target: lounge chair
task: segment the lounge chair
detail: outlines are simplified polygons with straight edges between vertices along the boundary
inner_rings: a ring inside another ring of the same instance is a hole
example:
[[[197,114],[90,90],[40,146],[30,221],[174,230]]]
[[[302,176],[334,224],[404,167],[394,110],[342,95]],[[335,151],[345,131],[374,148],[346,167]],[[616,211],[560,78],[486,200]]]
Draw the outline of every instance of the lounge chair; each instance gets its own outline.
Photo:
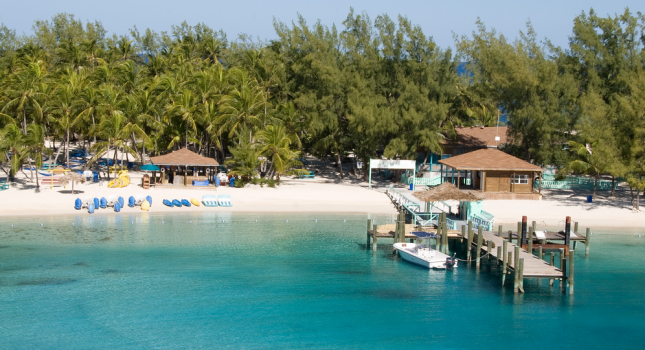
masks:
[[[300,179],[311,178],[311,179],[315,178],[315,175],[313,171],[309,171],[309,174],[307,175],[299,175],[296,177]]]
[[[202,203],[207,207],[217,207],[218,205],[217,197],[214,195],[203,195],[202,198]]]
[[[218,205],[221,207],[232,207],[231,195],[219,195],[218,198]]]

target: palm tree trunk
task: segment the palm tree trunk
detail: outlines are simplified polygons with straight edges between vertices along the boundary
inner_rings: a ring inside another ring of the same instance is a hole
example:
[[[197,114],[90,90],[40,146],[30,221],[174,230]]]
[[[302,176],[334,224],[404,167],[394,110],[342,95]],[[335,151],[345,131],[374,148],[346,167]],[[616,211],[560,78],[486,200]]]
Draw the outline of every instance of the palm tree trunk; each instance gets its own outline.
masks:
[[[616,180],[614,175],[612,173],[611,177],[612,175],[612,184],[611,195],[609,196],[614,197],[615,197],[615,182]]]
[[[188,144],[188,125],[186,122],[185,141],[185,148],[187,148]]]
[[[27,134],[26,125],[27,127],[26,116],[26,111],[23,105],[23,134],[25,135]]]
[[[95,122],[94,113],[91,114],[93,126],[95,127]],[[96,143],[96,135],[94,135],[94,143]]]
[[[68,128],[66,131],[67,136],[66,139],[65,147],[66,155],[66,165],[68,169],[69,167],[69,139],[70,135],[69,130]]]
[[[117,164],[118,146],[115,145],[115,151],[113,164],[114,164],[115,171],[114,178],[116,179],[118,178],[117,169]],[[109,170],[109,160],[108,162],[108,172]]]
[[[342,167],[341,156],[339,151],[336,152],[337,157],[338,169],[340,174],[340,178],[342,179],[344,178],[343,171]]]
[[[41,188],[40,187],[38,176],[38,171],[36,171],[35,176],[36,177],[36,181],[37,189]]]
[[[596,199],[597,185],[599,176],[598,173],[595,177],[594,186],[593,195],[593,199]]]

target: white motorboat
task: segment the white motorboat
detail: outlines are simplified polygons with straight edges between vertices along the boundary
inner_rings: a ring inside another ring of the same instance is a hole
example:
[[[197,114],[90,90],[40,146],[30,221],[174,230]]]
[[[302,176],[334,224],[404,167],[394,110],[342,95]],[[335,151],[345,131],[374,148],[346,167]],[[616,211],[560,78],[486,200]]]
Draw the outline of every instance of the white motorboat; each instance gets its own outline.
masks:
[[[399,253],[402,259],[409,262],[431,269],[447,269],[451,270],[453,267],[457,267],[457,260],[430,247],[430,238],[437,238],[434,234],[423,232],[411,232],[419,238],[416,243],[395,243],[394,247]]]

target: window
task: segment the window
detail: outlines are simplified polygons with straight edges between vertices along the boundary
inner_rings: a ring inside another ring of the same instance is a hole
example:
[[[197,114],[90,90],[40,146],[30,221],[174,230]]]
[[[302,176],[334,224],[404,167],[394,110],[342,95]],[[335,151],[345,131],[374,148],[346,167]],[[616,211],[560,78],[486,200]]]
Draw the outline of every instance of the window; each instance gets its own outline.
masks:
[[[528,175],[516,174],[514,175],[512,175],[512,183],[515,184],[528,184]]]

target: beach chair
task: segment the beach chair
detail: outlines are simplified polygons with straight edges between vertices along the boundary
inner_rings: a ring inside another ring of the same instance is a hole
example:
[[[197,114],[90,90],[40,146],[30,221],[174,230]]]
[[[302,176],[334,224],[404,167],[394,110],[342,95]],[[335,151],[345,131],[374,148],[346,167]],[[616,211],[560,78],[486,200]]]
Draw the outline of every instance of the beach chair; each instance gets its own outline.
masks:
[[[218,198],[218,205],[221,207],[232,207],[231,195],[219,195]]]
[[[202,203],[207,207],[217,207],[218,205],[218,201],[216,196],[214,195],[203,195],[202,198]]]
[[[4,179],[0,180],[0,190],[5,190],[10,188],[9,184],[7,182],[6,178],[2,178]]]
[[[315,178],[315,175],[313,171],[309,171],[309,174],[305,175],[298,175],[297,178],[302,179],[311,178],[311,179]]]

